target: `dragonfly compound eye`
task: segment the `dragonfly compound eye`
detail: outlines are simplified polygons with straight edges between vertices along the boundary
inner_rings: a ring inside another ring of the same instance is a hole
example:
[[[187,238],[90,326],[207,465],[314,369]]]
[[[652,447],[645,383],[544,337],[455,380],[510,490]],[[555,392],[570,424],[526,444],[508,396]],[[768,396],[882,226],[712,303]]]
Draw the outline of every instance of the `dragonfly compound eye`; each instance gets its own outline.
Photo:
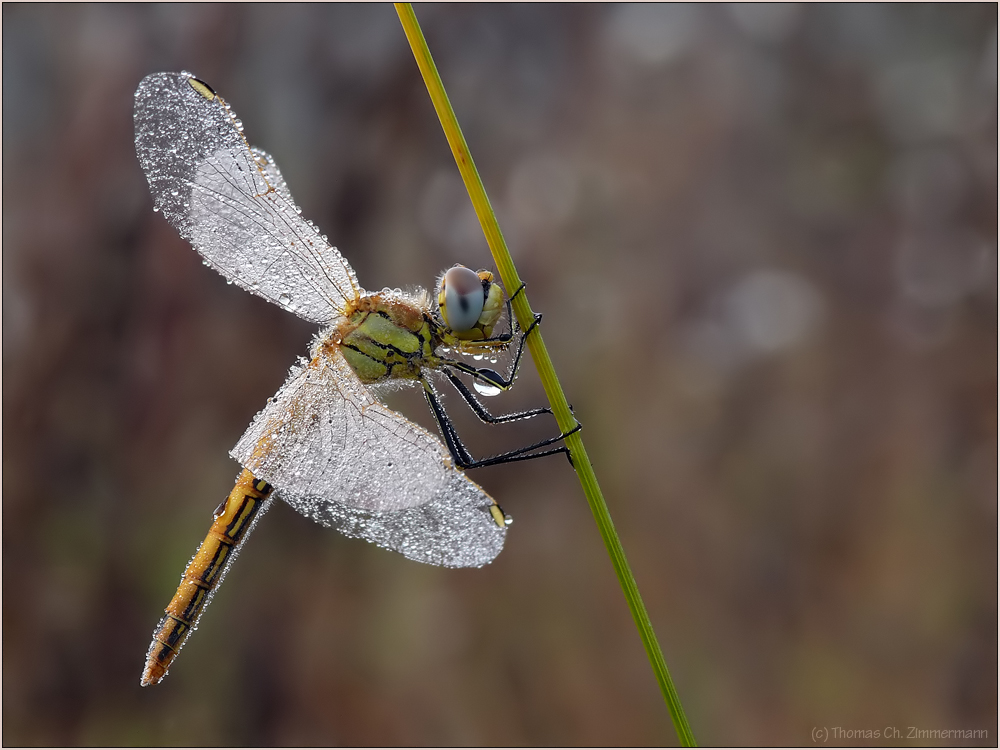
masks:
[[[482,280],[477,273],[461,265],[456,265],[447,271],[442,278],[439,305],[443,321],[453,331],[459,333],[468,331],[476,326],[482,313],[486,299]]]

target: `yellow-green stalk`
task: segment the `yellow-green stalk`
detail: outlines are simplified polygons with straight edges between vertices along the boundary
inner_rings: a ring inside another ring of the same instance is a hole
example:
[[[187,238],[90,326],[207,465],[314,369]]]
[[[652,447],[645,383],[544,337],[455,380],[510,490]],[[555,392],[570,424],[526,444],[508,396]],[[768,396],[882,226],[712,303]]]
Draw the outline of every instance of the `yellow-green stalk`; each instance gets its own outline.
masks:
[[[481,225],[506,290],[517,290],[521,283],[481,180],[412,7],[411,3],[396,3],[395,7]],[[607,550],[667,705],[680,742],[684,746],[694,747],[696,743],[667,667],[584,446],[581,432],[566,437],[565,442],[571,453],[573,464]],[[541,335],[540,327],[528,339],[527,344],[560,430],[566,433],[576,425]],[[526,329],[534,319],[526,294],[522,292],[512,301],[513,311],[522,329]]]

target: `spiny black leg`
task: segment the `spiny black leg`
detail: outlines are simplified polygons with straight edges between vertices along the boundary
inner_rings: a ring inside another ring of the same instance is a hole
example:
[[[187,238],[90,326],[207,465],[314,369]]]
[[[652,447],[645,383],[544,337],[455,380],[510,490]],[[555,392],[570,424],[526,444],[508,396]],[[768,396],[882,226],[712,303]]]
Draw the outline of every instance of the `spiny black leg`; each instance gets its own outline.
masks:
[[[540,313],[536,313],[533,321],[525,332],[523,337],[525,338],[539,325],[542,319],[543,315]]]
[[[460,467],[475,461],[458,436],[453,424],[443,408],[433,387],[426,378],[421,378],[425,397],[444,438],[449,451],[453,459]]]
[[[504,464],[543,457],[562,453],[570,456],[569,449],[565,446],[559,447],[528,454],[516,455],[501,454],[465,465],[459,465],[464,470],[483,468],[488,466]],[[572,467],[572,458],[569,459]]]
[[[509,331],[505,333],[483,339],[486,342],[497,342],[506,343],[512,340],[519,330],[518,324],[511,311],[511,298],[505,301],[507,316],[509,323]]]
[[[472,410],[482,421],[491,424],[499,424],[517,420],[530,418],[540,415],[553,413],[549,407],[545,407],[498,416],[491,415],[488,411],[469,389],[459,377],[445,368],[444,373]]]
[[[488,368],[478,368],[457,360],[442,359],[442,364],[464,373],[468,374],[481,381],[502,390],[506,390],[511,387],[515,378],[523,352],[526,338],[542,319],[542,314],[536,314],[534,321],[529,328],[521,337],[511,366],[509,375],[505,378],[495,371]]]
[[[461,469],[469,469],[541,457],[558,453],[570,453],[565,446],[533,453],[532,452],[553,444],[580,430],[580,424],[567,432],[555,437],[540,441],[534,444],[480,460],[475,460],[461,441],[453,424],[441,404],[437,393],[426,378],[421,378],[425,396],[454,461]]]
[[[539,451],[535,453],[530,452],[557,442],[582,429],[582,425],[578,425],[569,431],[558,436],[544,440],[529,446],[493,456],[466,464],[460,464],[461,469],[471,469],[532,459],[562,453],[566,454],[572,466],[572,459],[569,449],[565,446]]]
[[[512,315],[511,305],[512,301],[525,289],[526,285],[523,281],[514,294],[507,298],[505,302],[507,317],[509,324],[509,332],[484,339],[482,341],[493,342],[509,342],[517,334],[519,327],[516,318]]]
[[[499,424],[520,419],[526,419],[545,414],[553,414],[551,407],[542,407],[530,410],[498,416],[491,415],[468,388],[454,373],[447,369],[442,369],[443,372],[473,411],[483,421],[490,424]],[[476,369],[477,373],[489,372],[495,377],[499,377],[493,370]],[[570,413],[575,417],[575,412],[572,405],[568,405]],[[577,424],[582,427],[577,419]]]

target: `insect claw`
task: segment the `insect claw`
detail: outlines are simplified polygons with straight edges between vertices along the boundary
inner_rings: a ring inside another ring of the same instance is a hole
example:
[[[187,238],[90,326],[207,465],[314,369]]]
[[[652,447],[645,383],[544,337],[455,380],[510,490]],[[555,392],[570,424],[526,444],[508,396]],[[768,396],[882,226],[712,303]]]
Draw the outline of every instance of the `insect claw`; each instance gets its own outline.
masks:
[[[538,326],[542,319],[542,313],[535,313],[534,319],[532,323],[525,332],[524,335],[526,337]]]

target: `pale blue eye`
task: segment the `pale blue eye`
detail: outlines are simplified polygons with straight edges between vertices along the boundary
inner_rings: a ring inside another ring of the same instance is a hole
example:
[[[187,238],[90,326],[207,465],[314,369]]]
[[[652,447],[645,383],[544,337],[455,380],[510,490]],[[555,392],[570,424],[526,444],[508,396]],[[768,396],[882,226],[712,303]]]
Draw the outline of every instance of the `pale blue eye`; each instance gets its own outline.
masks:
[[[445,295],[445,308],[444,313],[447,325],[455,332],[464,332],[473,328],[477,323],[483,310],[485,299],[482,281],[475,272],[463,266],[455,266],[447,271],[444,277]]]

